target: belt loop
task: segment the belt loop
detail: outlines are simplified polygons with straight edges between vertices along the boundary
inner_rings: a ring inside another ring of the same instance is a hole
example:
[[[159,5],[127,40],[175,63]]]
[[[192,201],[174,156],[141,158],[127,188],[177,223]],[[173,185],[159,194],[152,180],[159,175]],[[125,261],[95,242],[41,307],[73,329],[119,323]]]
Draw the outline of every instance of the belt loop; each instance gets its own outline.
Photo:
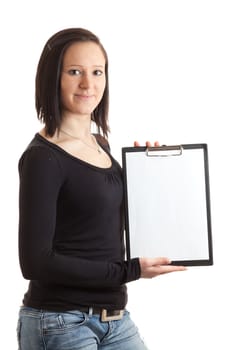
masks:
[[[93,313],[93,307],[89,307],[89,314],[88,312],[89,317],[92,317]]]

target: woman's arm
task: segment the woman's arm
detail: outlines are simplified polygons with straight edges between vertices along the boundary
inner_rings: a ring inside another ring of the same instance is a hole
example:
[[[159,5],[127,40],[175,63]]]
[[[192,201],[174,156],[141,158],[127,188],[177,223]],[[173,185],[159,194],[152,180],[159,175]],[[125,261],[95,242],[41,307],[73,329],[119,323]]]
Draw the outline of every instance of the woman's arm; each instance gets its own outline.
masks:
[[[139,259],[133,259],[129,261],[107,262],[109,261],[94,261],[72,256],[64,255],[62,253],[55,251],[53,246],[56,223],[56,214],[57,202],[60,190],[65,180],[60,164],[53,152],[44,147],[33,147],[26,151],[19,163],[20,184],[19,201],[19,256],[21,269],[24,277],[31,280],[38,280],[48,283],[55,283],[69,285],[89,286],[94,287],[103,286],[117,286],[139,278],[141,273],[140,268]]]

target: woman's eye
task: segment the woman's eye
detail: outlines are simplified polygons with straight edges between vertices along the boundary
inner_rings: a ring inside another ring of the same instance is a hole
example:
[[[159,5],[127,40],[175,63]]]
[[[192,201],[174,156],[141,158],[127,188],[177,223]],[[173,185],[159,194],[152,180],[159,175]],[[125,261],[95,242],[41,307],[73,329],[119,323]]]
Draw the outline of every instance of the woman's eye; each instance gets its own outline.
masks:
[[[77,69],[71,69],[73,70],[69,70],[68,73],[73,76],[76,76],[81,75],[81,71]]]
[[[100,70],[95,70],[94,72],[94,76],[95,75],[99,76],[103,74],[104,73]]]

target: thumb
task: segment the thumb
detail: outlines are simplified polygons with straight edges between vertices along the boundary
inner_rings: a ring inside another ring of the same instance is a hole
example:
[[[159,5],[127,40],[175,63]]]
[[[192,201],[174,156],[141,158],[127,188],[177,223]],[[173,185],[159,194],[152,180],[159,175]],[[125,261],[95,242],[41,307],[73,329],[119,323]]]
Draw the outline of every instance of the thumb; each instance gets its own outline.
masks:
[[[158,258],[154,258],[152,264],[154,265],[152,266],[163,265],[167,265],[171,263],[171,259],[170,259],[166,257],[156,257]]]

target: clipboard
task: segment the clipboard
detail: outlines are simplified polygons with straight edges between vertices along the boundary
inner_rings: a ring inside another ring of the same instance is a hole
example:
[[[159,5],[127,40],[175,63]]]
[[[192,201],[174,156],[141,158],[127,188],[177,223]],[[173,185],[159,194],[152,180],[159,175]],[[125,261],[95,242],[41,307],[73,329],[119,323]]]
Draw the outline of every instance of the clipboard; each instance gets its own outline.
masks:
[[[173,265],[197,266],[213,265],[213,255],[211,221],[208,152],[207,144],[189,144],[153,147],[122,147],[122,159],[124,186],[126,246],[127,259],[138,257],[156,257],[165,256],[171,259]]]

